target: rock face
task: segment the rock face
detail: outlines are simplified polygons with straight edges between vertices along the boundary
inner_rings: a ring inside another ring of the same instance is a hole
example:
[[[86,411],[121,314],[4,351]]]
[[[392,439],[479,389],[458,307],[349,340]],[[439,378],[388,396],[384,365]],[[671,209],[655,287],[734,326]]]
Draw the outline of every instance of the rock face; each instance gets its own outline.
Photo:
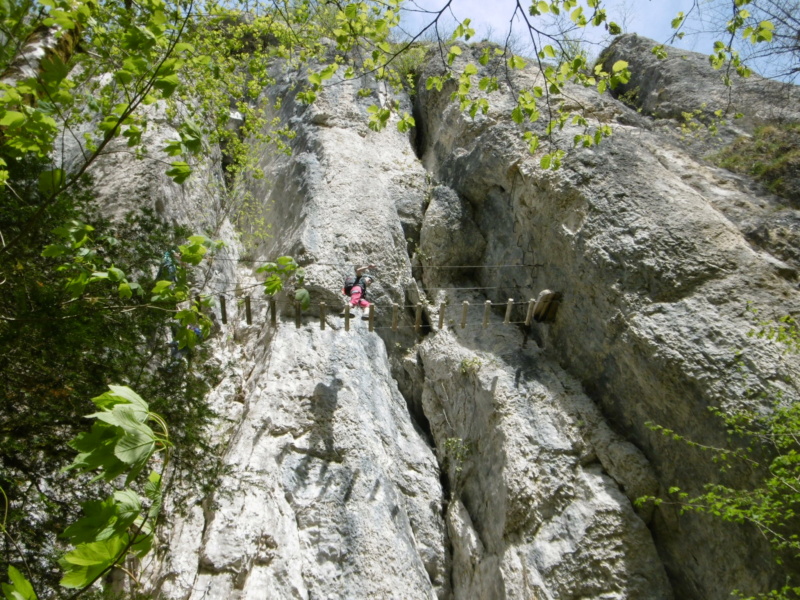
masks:
[[[471,205],[486,243],[486,264],[533,264],[528,270],[481,270],[478,285],[497,289],[495,300],[511,297],[531,298],[541,289],[560,290],[564,295],[556,322],[534,327],[543,348],[581,382],[615,430],[642,449],[654,467],[660,484],[697,491],[700,482],[717,480],[716,468],[687,448],[647,429],[649,420],[709,444],[721,444],[725,438],[707,408],[737,402],[746,386],[765,387],[770,380],[796,375],[797,364],[784,364],[773,349],[745,337],[752,325],[744,305],[750,300],[770,316],[798,310],[795,268],[748,241],[742,233],[736,217],[760,218],[778,201],[758,196],[741,179],[701,162],[662,135],[639,126],[623,107],[575,90],[605,117],[616,118],[615,135],[597,149],[580,149],[557,175],[540,171],[536,160],[521,149],[515,127],[501,116],[506,94],[496,104],[498,112],[472,120],[447,103],[447,89],[439,95],[419,90],[424,127],[422,162]],[[733,587],[761,589],[770,581],[770,558],[754,533],[661,508],[650,524],[677,598],[723,598]],[[747,357],[747,382],[736,369],[736,353],[742,349]]]
[[[755,74],[748,78],[732,77],[730,88],[721,84],[721,72],[710,68],[707,55],[666,47],[667,57],[661,60],[651,50],[658,44],[652,40],[635,35],[619,36],[601,56],[604,67],[609,71],[617,60],[627,61],[632,74],[631,80],[616,90],[616,94],[625,98],[629,104],[641,109],[645,114],[660,117],[683,119],[683,113],[698,111],[709,115],[721,108],[729,120],[735,113],[741,113],[742,117],[733,121],[737,127],[750,131],[755,124],[781,122],[797,122],[800,117],[800,92],[796,86],[762,78]]]
[[[450,91],[416,90],[417,137],[368,129],[366,107],[387,100],[376,85],[372,98],[360,98],[357,85],[337,80],[308,108],[292,101],[293,77],[284,74],[263,100],[283,99],[278,117],[296,133],[291,156],[265,153],[260,163],[268,178],[248,183],[272,227],[272,238],[254,251],[261,259],[290,253],[305,267],[313,308],[297,321],[291,304],[280,298],[277,327],[271,326],[261,302],[251,326],[234,317],[210,343],[231,367],[210,400],[221,416],[217,436],[224,444],[218,488],[180,507],[169,507],[155,566],[145,573],[146,583],[159,598],[226,598],[683,599],[722,600],[734,587],[750,594],[781,583],[783,576],[755,531],[661,508],[635,510],[632,500],[677,485],[691,491],[720,476],[705,456],[648,429],[649,420],[708,444],[724,442],[724,431],[706,407],[735,404],[745,391],[796,375],[797,365],[767,343],[749,337],[748,299],[770,317],[798,310],[795,265],[745,235],[745,230],[780,204],[743,179],[707,165],[620,101],[583,90],[570,90],[599,120],[614,121],[614,136],[597,148],[571,152],[560,172],[542,171],[507,114],[514,97],[507,86],[491,96],[491,112],[472,119],[449,102]],[[344,275],[367,263],[376,263],[377,282],[369,291],[378,308],[374,332],[358,317],[344,331],[339,290]],[[552,323],[524,325],[528,302],[546,288],[562,294]],[[247,271],[219,273],[228,288],[251,283]],[[738,351],[745,351],[747,380],[735,369]],[[533,70],[520,73],[515,86],[536,80]],[[320,302],[328,307],[324,330],[320,323]]]

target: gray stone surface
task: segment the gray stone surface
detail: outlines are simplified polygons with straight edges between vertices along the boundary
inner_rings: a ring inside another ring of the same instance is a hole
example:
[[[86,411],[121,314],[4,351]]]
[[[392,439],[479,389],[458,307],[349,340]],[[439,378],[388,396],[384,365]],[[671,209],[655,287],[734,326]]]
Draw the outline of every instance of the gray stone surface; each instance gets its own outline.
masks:
[[[797,122],[800,117],[800,93],[795,85],[765,79],[755,74],[746,79],[732,74],[730,88],[723,83],[725,69],[717,70],[713,69],[706,54],[666,47],[667,59],[660,59],[650,51],[658,45],[656,41],[633,34],[618,36],[601,57],[605,71],[611,72],[611,67],[618,59],[628,62],[632,77],[628,83],[620,85],[615,94],[626,95],[629,101],[647,115],[680,119],[685,112],[700,111],[707,116],[721,109],[738,129],[751,130],[755,124],[779,121]],[[741,112],[745,117],[733,121],[732,116]]]
[[[740,401],[746,386],[763,390],[774,380],[797,376],[797,361],[780,358],[780,349],[746,336],[753,325],[745,306],[751,300],[766,318],[795,312],[800,308],[793,267],[745,237],[746,222],[768,216],[777,204],[752,190],[745,180],[709,166],[657,127],[639,127],[619,108],[585,90],[568,90],[564,97],[577,96],[616,123],[614,136],[598,148],[570,151],[561,172],[544,172],[522,146],[519,129],[503,115],[511,104],[507,88],[491,98],[496,110],[473,120],[448,103],[448,96],[419,89],[419,107],[425,123],[423,161],[441,182],[469,201],[486,242],[484,264],[527,264],[526,269],[480,271],[479,286],[492,289],[495,303],[508,298],[534,298],[542,288],[563,292],[564,297],[553,325],[536,325],[531,335],[580,382],[618,433],[641,448],[653,465],[662,490],[674,484],[696,492],[700,482],[718,480],[718,469],[701,455],[648,429],[649,420],[709,444],[724,443],[724,432],[706,408]],[[652,521],[656,543],[678,598],[725,598],[731,588],[762,590],[782,578],[757,532],[661,508]],[[746,356],[746,383],[735,367],[739,350]],[[567,150],[572,132],[566,127],[562,143]],[[536,75],[523,72],[520,81],[530,81]],[[792,387],[785,393],[797,397]]]
[[[436,333],[421,345],[419,353],[425,372],[424,407],[429,417],[440,460],[448,469],[451,501],[447,516],[453,551],[453,588],[456,598],[626,598],[661,599],[673,596],[649,532],[619,488],[640,494],[656,492],[655,477],[641,453],[610,430],[591,401],[580,390],[579,384],[550,362],[534,344],[524,348],[522,333],[495,320],[487,330],[475,326]],[[463,444],[466,451],[463,461],[456,460],[454,446]]]
[[[520,140],[520,131],[506,116],[514,101],[506,82],[493,97],[490,113],[473,119],[448,102],[450,91],[418,90],[416,139],[389,127],[379,134],[367,128],[367,105],[391,100],[377,84],[371,98],[359,98],[357,84],[335,80],[310,107],[292,101],[292,76],[276,72],[279,82],[264,95],[265,107],[282,98],[278,117],[295,132],[291,156],[265,151],[259,163],[267,178],[245,182],[271,225],[270,238],[250,253],[260,261],[291,253],[305,267],[313,306],[296,328],[292,308],[282,295],[278,328],[269,327],[264,300],[255,301],[252,326],[238,312],[210,343],[225,376],[208,400],[220,416],[214,430],[222,467],[216,490],[167,507],[158,550],[142,579],[162,599],[264,598],[653,599],[723,600],[735,586],[748,594],[783,582],[766,547],[753,531],[660,508],[636,511],[631,500],[676,484],[691,490],[717,475],[706,457],[650,431],[645,422],[653,421],[710,444],[724,441],[724,432],[706,407],[736,403],[747,385],[756,389],[797,374],[798,364],[765,342],[750,337],[745,301],[752,300],[767,318],[800,309],[791,241],[770,220],[778,203],[745,180],[706,165],[661,126],[608,96],[571,88],[567,97],[590,107],[594,118],[615,123],[615,135],[598,148],[571,152],[561,172],[543,172]],[[214,179],[213,156],[199,181],[178,189],[147,168],[135,169],[102,192],[115,202],[114,190],[149,195],[161,214],[182,223],[218,224],[236,259],[240,250],[219,198],[205,197],[202,182]],[[377,264],[371,295],[379,307],[375,334],[358,318],[346,333],[338,313],[343,276],[367,262]],[[522,327],[527,301],[546,288],[564,295],[553,323]],[[246,289],[256,281],[245,265],[214,265],[213,290]],[[425,303],[423,328],[415,333],[413,305]],[[734,368],[739,350],[745,351],[747,382]],[[512,85],[537,82],[537,72],[526,69]],[[397,332],[391,330],[392,302],[402,306]],[[486,299],[494,303],[487,328],[480,327]],[[109,176],[124,166],[109,161],[96,167]],[[517,299],[508,325],[502,325],[507,299]],[[329,306],[325,331],[319,326],[319,302]],[[463,301],[469,301],[467,328],[459,327]],[[794,214],[780,213],[787,230],[794,228]],[[458,59],[475,61],[476,48]],[[561,144],[576,132],[567,126]]]

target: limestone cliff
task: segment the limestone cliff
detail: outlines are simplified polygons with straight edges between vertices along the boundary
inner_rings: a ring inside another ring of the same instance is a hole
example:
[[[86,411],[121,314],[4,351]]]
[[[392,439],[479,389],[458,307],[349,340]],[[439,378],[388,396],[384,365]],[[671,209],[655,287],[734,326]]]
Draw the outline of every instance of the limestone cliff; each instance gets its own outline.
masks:
[[[259,258],[291,253],[306,269],[313,307],[297,324],[291,306],[282,302],[275,328],[259,298],[251,326],[235,314],[211,342],[227,375],[210,399],[220,414],[221,475],[214,493],[169,510],[147,583],[159,598],[484,598],[723,599],[736,587],[751,593],[783,582],[769,551],[752,530],[679,513],[668,506],[636,512],[631,500],[676,484],[690,490],[718,475],[705,456],[653,432],[644,424],[651,420],[709,444],[721,441],[725,433],[706,407],[736,402],[745,390],[796,377],[797,364],[747,333],[751,326],[745,303],[752,300],[767,317],[798,312],[796,267],[746,236],[748,223],[768,224],[774,210],[794,212],[747,180],[711,166],[675,135],[673,122],[655,120],[606,94],[571,88],[565,98],[589,106],[593,119],[614,124],[614,135],[597,148],[572,151],[560,172],[542,171],[508,114],[513,88],[536,80],[538,73],[529,68],[490,97],[491,111],[472,119],[449,102],[449,88],[396,98],[417,118],[417,130],[404,136],[391,125],[378,134],[367,127],[367,106],[388,100],[380,87],[362,99],[359,83],[335,80],[311,107],[293,101],[295,74],[283,72],[263,103],[283,99],[278,117],[296,133],[290,156],[265,151],[260,164],[268,177],[247,183],[272,226],[272,238],[254,251]],[[378,264],[371,295],[378,307],[374,333],[358,318],[344,331],[340,283],[356,264]],[[523,326],[528,302],[546,288],[562,294],[554,321]],[[214,293],[252,285],[248,262],[228,263],[211,276]],[[165,183],[161,212],[177,215],[174,186]],[[735,369],[738,351],[744,351],[748,380]],[[425,307],[421,327],[415,328],[417,302]],[[397,330],[392,327],[393,302],[401,307]],[[329,308],[324,330],[320,325],[320,302]],[[483,328],[484,302],[495,303]],[[231,240],[229,259],[239,259],[237,243]],[[468,301],[466,326],[461,328],[463,302]],[[672,85],[691,87],[691,74]],[[504,324],[508,298],[515,303]],[[176,218],[191,223],[191,211]]]

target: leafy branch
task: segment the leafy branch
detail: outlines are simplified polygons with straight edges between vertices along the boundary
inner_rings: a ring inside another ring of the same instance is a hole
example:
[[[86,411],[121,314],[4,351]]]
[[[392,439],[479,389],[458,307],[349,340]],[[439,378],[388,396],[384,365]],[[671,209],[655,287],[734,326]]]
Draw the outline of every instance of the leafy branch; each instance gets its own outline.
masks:
[[[111,484],[124,477],[124,485],[104,500],[92,500],[82,504],[84,516],[68,527],[62,536],[75,546],[58,561],[64,572],[61,586],[77,590],[68,599],[76,598],[112,569],[120,568],[135,580],[134,575],[122,566],[128,556],[142,558],[152,549],[155,524],[162,505],[162,475],[168,466],[171,444],[166,424],[160,416],[150,411],[148,404],[128,387],[111,385],[109,391],[91,400],[100,411],[86,416],[95,420],[90,431],[79,434],[69,445],[79,454],[64,471],[95,475],[90,482],[101,480]],[[14,566],[9,566],[8,573],[11,583],[1,585],[7,600],[34,600],[38,597],[29,581]],[[161,461],[161,473],[152,470],[143,485],[143,497],[137,490],[139,476],[157,452],[166,454]],[[150,428],[153,422],[158,430]]]

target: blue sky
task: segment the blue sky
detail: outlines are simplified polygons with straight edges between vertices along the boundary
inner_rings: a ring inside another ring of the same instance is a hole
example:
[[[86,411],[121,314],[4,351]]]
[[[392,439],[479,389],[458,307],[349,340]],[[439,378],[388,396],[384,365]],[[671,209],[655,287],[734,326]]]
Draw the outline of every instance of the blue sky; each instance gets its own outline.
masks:
[[[667,42],[672,32],[670,22],[680,11],[688,12],[694,0],[604,0],[603,5],[606,9],[610,20],[627,25],[625,32],[637,33],[660,42]],[[495,38],[508,31],[510,19],[516,5],[516,0],[452,0],[451,8],[456,17],[461,20],[468,17],[472,20],[472,25],[476,30],[478,39],[483,38],[488,26],[495,32]],[[416,6],[429,10],[437,10],[446,4],[446,0],[408,0],[408,9]],[[704,46],[710,41],[687,37],[684,41],[673,44],[692,50],[707,52],[711,49]],[[406,13],[405,22],[410,32],[422,16]],[[530,0],[519,2],[526,7],[530,4]],[[595,39],[599,43],[599,35],[595,34]]]

